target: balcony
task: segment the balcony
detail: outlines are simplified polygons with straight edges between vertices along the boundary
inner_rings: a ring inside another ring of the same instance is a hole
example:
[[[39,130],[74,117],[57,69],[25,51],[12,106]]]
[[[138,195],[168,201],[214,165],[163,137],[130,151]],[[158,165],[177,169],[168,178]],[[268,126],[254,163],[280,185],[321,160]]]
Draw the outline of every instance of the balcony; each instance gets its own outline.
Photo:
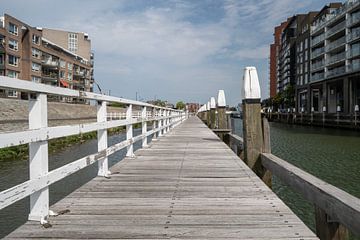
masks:
[[[349,51],[347,52],[347,56],[348,58],[352,58],[360,56],[360,48],[359,46],[354,48],[353,48]]]
[[[324,54],[325,52],[325,48],[323,47],[321,48],[319,48],[314,51],[311,52],[311,59],[318,57]]]
[[[323,69],[325,65],[325,63],[323,59],[322,61],[318,61],[312,64],[311,65],[311,71],[314,71],[312,72],[316,71],[323,70]]]
[[[325,40],[325,36],[326,35],[322,34],[316,37],[311,40],[311,47],[312,47],[324,41]]]
[[[358,60],[354,60],[356,61],[352,61],[352,64],[347,65],[347,72],[349,73],[356,72],[360,71],[360,61]]]
[[[346,55],[346,53],[345,52],[341,52],[341,53],[334,55],[333,55],[329,58],[326,60],[326,65],[334,64],[342,61],[345,61]]]
[[[49,73],[44,73],[43,71],[42,76],[42,78],[50,81],[57,81],[58,77],[58,74],[56,73],[51,73],[53,72]]]
[[[326,38],[327,38],[345,29],[346,25],[346,22],[344,21],[336,25],[328,30],[327,30],[326,34]]]
[[[350,27],[360,22],[360,14],[354,14],[348,19],[347,20],[347,27]]]
[[[330,70],[328,70],[327,75],[327,77],[333,77],[341,75],[346,73],[346,68],[345,66],[341,66],[341,67],[334,68]]]
[[[338,48],[343,46],[346,42],[346,37],[344,36],[332,42],[327,45],[326,46],[326,51],[331,51]]]
[[[311,75],[311,80],[312,82],[317,81],[323,80],[325,75],[324,75],[323,71],[322,73],[318,73],[313,75]]]
[[[87,71],[83,70],[76,69],[73,73],[74,76],[85,77],[86,77],[86,72]]]
[[[51,67],[56,68],[59,66],[59,62],[60,61],[54,60],[51,58],[46,58],[42,60],[42,65],[46,67]]]
[[[360,38],[360,29],[358,29],[354,31],[347,35],[347,41],[350,42],[357,40]]]

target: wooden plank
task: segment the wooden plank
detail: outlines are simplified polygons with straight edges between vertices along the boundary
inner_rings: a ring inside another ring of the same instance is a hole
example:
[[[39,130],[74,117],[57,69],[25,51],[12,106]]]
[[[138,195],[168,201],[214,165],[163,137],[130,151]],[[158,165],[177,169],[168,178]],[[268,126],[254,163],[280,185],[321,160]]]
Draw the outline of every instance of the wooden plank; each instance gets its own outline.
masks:
[[[318,239],[284,203],[212,132],[197,118],[190,118],[182,125],[150,144],[148,148],[137,151],[135,159],[126,158],[111,168],[111,179],[97,177],[51,207],[55,211],[70,209],[68,214],[48,218],[53,227],[45,229],[33,222],[28,222],[10,234],[7,238],[28,239],[48,239],[52,238],[65,239],[103,239],[107,238],[126,239],[298,239]]]

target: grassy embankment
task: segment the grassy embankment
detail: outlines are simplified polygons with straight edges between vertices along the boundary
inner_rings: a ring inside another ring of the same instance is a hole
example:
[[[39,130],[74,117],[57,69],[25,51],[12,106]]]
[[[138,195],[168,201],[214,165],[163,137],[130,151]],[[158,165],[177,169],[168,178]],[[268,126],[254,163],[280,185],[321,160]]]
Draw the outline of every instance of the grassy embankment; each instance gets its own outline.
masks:
[[[83,143],[88,140],[94,139],[97,137],[97,133],[95,132],[84,133],[86,134],[75,135],[56,139],[49,140],[49,153],[55,153],[60,151],[74,144]],[[29,153],[28,155],[29,149],[28,144],[23,144],[25,145],[21,145],[0,149],[0,161],[24,160],[28,159]],[[108,129],[108,135],[115,135],[125,131],[125,126],[120,127]],[[139,128],[142,124],[135,124],[133,128]]]

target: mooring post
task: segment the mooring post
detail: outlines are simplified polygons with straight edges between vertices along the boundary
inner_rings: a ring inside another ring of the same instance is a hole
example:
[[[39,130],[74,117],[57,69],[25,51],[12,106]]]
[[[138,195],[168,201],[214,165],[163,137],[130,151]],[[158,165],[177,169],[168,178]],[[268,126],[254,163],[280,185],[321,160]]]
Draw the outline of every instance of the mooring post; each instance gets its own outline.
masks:
[[[108,147],[107,138],[108,138],[107,129],[101,129],[97,131],[98,148],[98,152],[100,152],[104,150]],[[106,122],[107,120],[107,102],[105,101],[101,101],[103,102],[98,102],[97,109],[97,122]],[[108,169],[108,159],[107,157],[103,159],[98,161],[98,176],[108,177],[110,173]]]
[[[131,104],[127,107],[126,114],[126,118],[127,122],[126,129],[126,139],[130,141],[130,145],[128,146],[127,147],[127,152],[126,156],[129,157],[135,157],[135,156],[133,152],[133,133],[132,116],[132,106]]]
[[[29,143],[29,174],[30,180],[34,180],[43,176],[48,173],[48,141],[42,141],[33,143]],[[47,94],[37,94],[35,100],[30,97],[29,106],[29,129],[34,129],[45,128],[48,126],[47,119]],[[30,212],[28,218],[29,220],[38,221],[44,221],[49,213],[49,187],[44,188],[31,194],[30,197]]]
[[[211,129],[215,129],[216,115],[216,105],[215,98],[213,97],[211,97],[210,102],[210,127]]]
[[[322,209],[317,206],[315,206],[315,215],[316,231],[316,235],[322,240],[348,240],[349,238],[349,233],[348,229],[339,223],[339,222],[332,220],[330,216]]]
[[[228,129],[227,123],[226,112],[226,102],[224,90],[219,90],[218,94],[217,103],[218,121],[218,128],[221,129]],[[225,134],[220,134],[220,138],[223,140],[224,140]]]
[[[260,87],[256,67],[246,67],[244,71],[244,77],[243,82],[244,86],[243,101],[243,122],[244,156],[244,160],[247,165],[262,179],[266,174],[266,170],[262,167],[261,162],[260,155],[263,150],[264,139],[263,130],[262,132],[263,126],[261,116],[261,100]],[[266,139],[268,138],[266,135]]]

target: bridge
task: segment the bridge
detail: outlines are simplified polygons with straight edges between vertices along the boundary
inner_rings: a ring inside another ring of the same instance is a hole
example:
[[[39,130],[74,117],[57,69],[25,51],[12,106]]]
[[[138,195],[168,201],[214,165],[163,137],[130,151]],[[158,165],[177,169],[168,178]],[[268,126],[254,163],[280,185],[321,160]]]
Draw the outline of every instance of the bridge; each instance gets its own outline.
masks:
[[[6,239],[44,239],[48,238],[71,239],[259,239],[346,239],[349,230],[355,234],[360,234],[360,200],[333,186],[326,183],[271,154],[269,128],[266,119],[260,116],[260,92],[255,68],[246,68],[244,75],[244,139],[231,133],[226,112],[225,94],[220,90],[217,103],[214,98],[200,109],[198,116],[191,116],[186,112],[156,106],[137,101],[55,87],[0,76],[0,87],[29,93],[29,131],[0,134],[0,148],[29,143],[29,158],[30,180],[0,192],[0,210],[30,195],[30,206],[29,221],[8,235]],[[82,98],[98,105],[97,122],[78,125],[47,127],[47,96]],[[97,130],[98,152],[53,170],[48,171],[48,140]],[[313,233],[271,190],[271,177],[273,173],[315,205],[316,212],[317,234]],[[91,164],[98,164],[98,176],[52,206],[49,206],[49,186]],[[107,128],[126,126],[126,140],[111,146],[107,146]],[[108,119],[107,106],[110,102],[120,103],[126,106],[125,118]],[[126,157],[111,168],[108,167],[108,156],[126,147]],[[141,124],[141,135],[133,136],[133,124]],[[133,145],[140,140],[143,148],[134,152]]]

